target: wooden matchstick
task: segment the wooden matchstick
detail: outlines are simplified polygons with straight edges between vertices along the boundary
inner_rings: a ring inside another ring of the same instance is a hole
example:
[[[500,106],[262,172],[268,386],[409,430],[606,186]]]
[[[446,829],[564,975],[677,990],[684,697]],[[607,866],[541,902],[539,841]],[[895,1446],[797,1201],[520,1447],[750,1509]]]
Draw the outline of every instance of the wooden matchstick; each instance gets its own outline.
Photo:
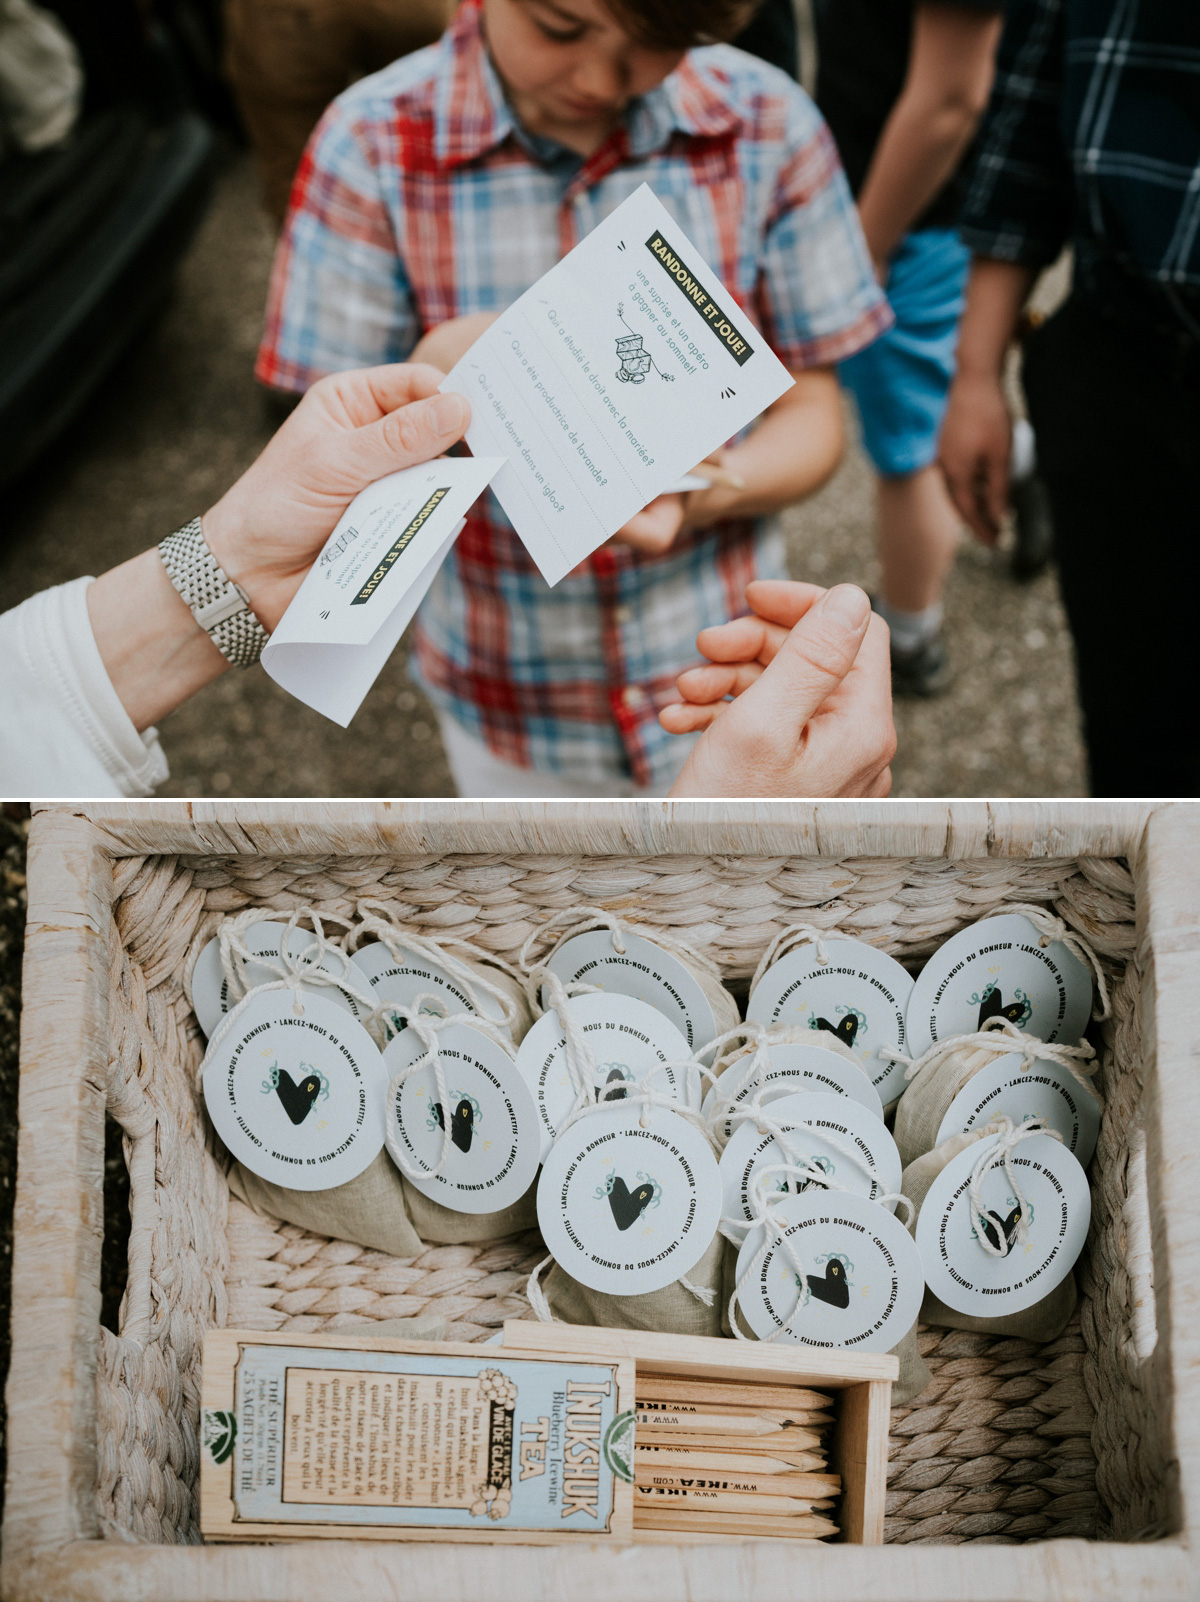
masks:
[[[757,1437],[784,1433],[784,1425],[754,1414],[732,1415],[712,1413],[688,1413],[639,1410],[636,1414],[636,1428],[639,1436],[686,1432]]]
[[[635,1485],[660,1488],[667,1491],[694,1490],[705,1493],[714,1491],[785,1498],[794,1497],[810,1501],[818,1497],[824,1500],[833,1488],[827,1483],[827,1477],[818,1473],[787,1475],[723,1475],[716,1473],[697,1475],[676,1469],[668,1471],[638,1465],[635,1469]]]
[[[634,1528],[672,1530],[679,1533],[706,1532],[752,1538],[756,1536],[778,1536],[804,1538],[820,1538],[839,1534],[839,1525],[819,1514],[776,1517],[743,1514],[731,1516],[673,1508],[657,1502],[650,1508],[635,1500],[634,1511]]]
[[[732,1436],[702,1432],[663,1431],[656,1432],[640,1428],[637,1433],[637,1446],[648,1450],[667,1446],[697,1450],[715,1450],[723,1452],[772,1456],[786,1461],[795,1453],[822,1447],[821,1437],[812,1431],[791,1430],[766,1436]]]
[[[648,1486],[637,1483],[635,1487],[635,1508],[644,1505],[682,1507],[697,1511],[714,1511],[718,1513],[742,1513],[776,1517],[808,1516],[811,1512],[811,1499],[781,1496],[768,1499],[751,1493],[708,1491]]]
[[[826,1466],[825,1453],[791,1453],[786,1459],[765,1455],[719,1451],[689,1450],[681,1441],[670,1446],[635,1447],[635,1465],[641,1468],[671,1470],[680,1469],[697,1473],[747,1473],[758,1476],[769,1475],[788,1475],[823,1470]]]
[[[831,1407],[832,1399],[828,1394],[806,1388],[748,1382],[706,1381],[672,1374],[666,1375],[643,1371],[639,1366],[636,1384],[637,1405],[643,1397],[660,1401],[673,1401],[694,1411],[711,1403],[737,1406],[743,1411],[769,1407],[825,1410]]]

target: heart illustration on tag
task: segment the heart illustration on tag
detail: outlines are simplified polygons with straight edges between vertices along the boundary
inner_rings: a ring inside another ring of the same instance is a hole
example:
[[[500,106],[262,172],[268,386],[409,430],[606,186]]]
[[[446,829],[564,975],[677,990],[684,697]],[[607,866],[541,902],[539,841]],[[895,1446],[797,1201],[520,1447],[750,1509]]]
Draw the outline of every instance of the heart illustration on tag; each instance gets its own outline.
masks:
[[[619,1176],[614,1176],[608,1192],[609,1207],[618,1229],[624,1231],[631,1227],[641,1215],[653,1198],[655,1191],[653,1183],[644,1182],[634,1191],[630,1192],[625,1181]]]
[[[474,1109],[470,1100],[464,1097],[459,1102],[451,1118],[451,1141],[461,1152],[468,1153],[471,1148],[474,1129]],[[445,1126],[444,1112],[441,1103],[433,1105],[433,1113],[439,1127],[444,1130]]]
[[[832,1257],[828,1263],[824,1276],[807,1274],[807,1283],[811,1294],[827,1304],[843,1309],[849,1306],[849,1285],[844,1264],[839,1257]]]
[[[1016,1000],[1006,1005],[1003,1001],[1000,986],[992,982],[979,998],[978,1029],[982,1030],[986,1022],[993,1017],[1002,1017],[1020,1027],[1027,1022],[1032,1010],[1029,1000],[1021,989],[1016,991]]]
[[[849,1047],[853,1046],[858,1030],[860,1019],[856,1012],[848,1011],[836,1026],[823,1017],[816,1017],[812,1022],[812,1027],[829,1032]]]
[[[993,1210],[989,1209],[986,1217],[993,1222],[985,1222],[983,1227],[984,1235],[992,1246],[999,1251],[1000,1245],[1000,1234],[1003,1234],[1007,1246],[1010,1250],[1016,1241],[1022,1213],[1021,1207],[1018,1203],[1012,1208],[1007,1217],[1003,1217]]]
[[[279,1100],[293,1125],[301,1125],[311,1110],[321,1090],[321,1077],[313,1072],[297,1083],[285,1069],[279,1068],[274,1073],[275,1089]]]

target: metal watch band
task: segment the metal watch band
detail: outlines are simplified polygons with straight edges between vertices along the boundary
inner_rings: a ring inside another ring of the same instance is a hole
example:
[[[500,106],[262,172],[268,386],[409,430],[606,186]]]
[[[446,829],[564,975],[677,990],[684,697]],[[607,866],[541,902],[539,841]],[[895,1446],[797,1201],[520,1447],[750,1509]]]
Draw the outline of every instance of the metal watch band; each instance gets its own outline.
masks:
[[[158,548],[165,569],[173,585],[200,624],[229,662],[235,666],[249,667],[258,661],[269,636],[253,612],[244,591],[227,576],[214,557],[203,535],[200,518],[196,518],[161,541]]]

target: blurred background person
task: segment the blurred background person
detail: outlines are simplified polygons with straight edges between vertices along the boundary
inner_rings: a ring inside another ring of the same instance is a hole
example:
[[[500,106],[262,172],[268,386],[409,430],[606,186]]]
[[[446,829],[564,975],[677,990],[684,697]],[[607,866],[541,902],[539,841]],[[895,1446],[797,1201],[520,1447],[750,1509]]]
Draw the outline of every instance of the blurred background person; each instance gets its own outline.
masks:
[[[1074,260],[1072,290],[1064,306],[1026,339],[1023,381],[1053,510],[1061,588],[1074,642],[1093,796],[1195,796],[1200,791],[1200,635],[1174,608],[1193,604],[1200,578],[1200,7],[1192,0],[1157,0],[1137,6],[1121,0],[1017,0],[1004,40],[1000,69],[963,218],[963,234],[974,256],[955,381],[942,435],[941,458],[955,503],[981,541],[994,544],[1008,497],[1010,424],[1002,380],[1006,352],[1037,274],[1070,242]]]
[[[896,316],[894,327],[839,367],[839,376],[858,406],[865,448],[877,475],[876,506],[881,582],[875,604],[891,629],[893,681],[897,694],[936,695],[948,686],[951,674],[941,633],[944,585],[957,549],[960,525],[935,460],[938,433],[951,380],[969,258],[954,225],[963,195],[963,171],[976,128],[988,100],[1006,0],[827,0],[817,11],[817,100],[838,145],[878,275]]]

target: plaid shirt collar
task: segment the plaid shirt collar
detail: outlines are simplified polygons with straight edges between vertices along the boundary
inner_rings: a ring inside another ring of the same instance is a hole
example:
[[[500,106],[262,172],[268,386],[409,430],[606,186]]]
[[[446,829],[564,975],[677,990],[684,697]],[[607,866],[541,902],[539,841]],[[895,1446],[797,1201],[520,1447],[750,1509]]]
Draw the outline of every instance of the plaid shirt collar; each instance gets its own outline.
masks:
[[[439,165],[449,169],[473,161],[519,133],[518,124],[487,51],[482,32],[482,0],[464,0],[439,46],[442,55],[434,108],[434,150]],[[662,149],[676,130],[688,136],[714,138],[733,135],[741,126],[741,117],[724,99],[715,85],[686,58],[662,84],[630,104],[618,134],[627,140],[628,156],[639,161]]]

